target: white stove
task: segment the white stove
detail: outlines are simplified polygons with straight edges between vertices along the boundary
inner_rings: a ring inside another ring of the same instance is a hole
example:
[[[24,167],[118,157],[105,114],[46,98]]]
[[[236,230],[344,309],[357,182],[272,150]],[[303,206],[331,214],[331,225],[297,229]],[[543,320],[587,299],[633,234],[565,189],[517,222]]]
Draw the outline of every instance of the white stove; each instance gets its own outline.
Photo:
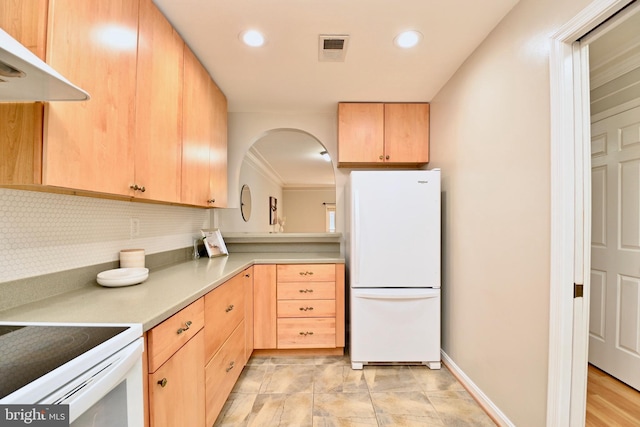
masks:
[[[137,427],[143,425],[142,353],[143,349],[142,327],[138,324],[78,324],[1,322],[0,330],[0,404],[29,405],[69,405],[69,419],[71,427],[99,426]]]

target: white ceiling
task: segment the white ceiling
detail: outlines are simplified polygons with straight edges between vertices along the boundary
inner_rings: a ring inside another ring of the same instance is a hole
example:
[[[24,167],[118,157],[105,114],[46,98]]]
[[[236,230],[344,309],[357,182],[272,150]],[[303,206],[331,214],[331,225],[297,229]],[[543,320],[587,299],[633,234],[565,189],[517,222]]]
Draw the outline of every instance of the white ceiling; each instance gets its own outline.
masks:
[[[229,112],[335,112],[339,101],[429,102],[453,74],[518,0],[153,0],[189,45],[227,97]],[[307,157],[308,148],[293,150],[292,135],[285,135],[287,150],[261,150],[262,157],[276,169],[278,164],[287,166],[278,171],[286,186],[322,184],[327,178],[313,179],[312,165]],[[318,57],[318,39],[321,34],[349,35],[348,48],[344,62],[319,62]],[[413,49],[403,50],[394,46],[393,39],[399,32],[410,29],[423,33],[422,42]],[[240,42],[239,33],[255,28],[265,34],[267,41],[263,47],[251,48]],[[300,153],[298,159],[291,158],[296,151]]]
[[[324,159],[320,153],[325,149],[315,138],[303,132],[288,130],[277,130],[266,135],[252,145],[251,152],[268,172],[274,174],[283,188],[300,187],[326,187],[335,185],[335,179],[333,167],[330,161]]]
[[[518,0],[154,0],[204,65],[228,98],[229,112],[266,112],[335,111],[337,101],[430,101],[470,54],[515,4]],[[348,51],[344,63],[318,62],[318,38],[320,34],[345,34],[350,36]],[[424,36],[422,42],[413,50],[401,50],[393,44],[394,36],[406,29],[419,30]],[[241,44],[238,35],[251,27],[265,33],[267,43],[262,48],[252,48]]]

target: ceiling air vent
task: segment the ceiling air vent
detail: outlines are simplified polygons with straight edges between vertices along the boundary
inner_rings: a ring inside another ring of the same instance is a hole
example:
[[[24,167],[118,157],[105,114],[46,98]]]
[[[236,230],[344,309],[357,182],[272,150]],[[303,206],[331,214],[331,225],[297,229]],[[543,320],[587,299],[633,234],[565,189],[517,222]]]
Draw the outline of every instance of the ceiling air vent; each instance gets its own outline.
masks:
[[[319,35],[319,62],[344,62],[348,45],[349,37],[348,35]]]

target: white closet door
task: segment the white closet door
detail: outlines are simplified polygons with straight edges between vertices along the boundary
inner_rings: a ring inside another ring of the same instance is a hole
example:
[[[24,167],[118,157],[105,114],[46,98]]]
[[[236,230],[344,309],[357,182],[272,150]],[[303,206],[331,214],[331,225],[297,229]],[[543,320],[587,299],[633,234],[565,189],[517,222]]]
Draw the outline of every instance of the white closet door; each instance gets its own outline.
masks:
[[[592,259],[591,270],[589,362],[640,391],[640,106],[592,124]]]

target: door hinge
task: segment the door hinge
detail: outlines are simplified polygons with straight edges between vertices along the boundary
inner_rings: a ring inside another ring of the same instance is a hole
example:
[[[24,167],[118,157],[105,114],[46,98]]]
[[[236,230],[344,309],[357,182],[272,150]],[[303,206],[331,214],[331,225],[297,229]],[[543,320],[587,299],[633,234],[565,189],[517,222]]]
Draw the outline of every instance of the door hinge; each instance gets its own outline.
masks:
[[[583,297],[583,284],[580,284],[574,283],[574,298],[579,298]]]

